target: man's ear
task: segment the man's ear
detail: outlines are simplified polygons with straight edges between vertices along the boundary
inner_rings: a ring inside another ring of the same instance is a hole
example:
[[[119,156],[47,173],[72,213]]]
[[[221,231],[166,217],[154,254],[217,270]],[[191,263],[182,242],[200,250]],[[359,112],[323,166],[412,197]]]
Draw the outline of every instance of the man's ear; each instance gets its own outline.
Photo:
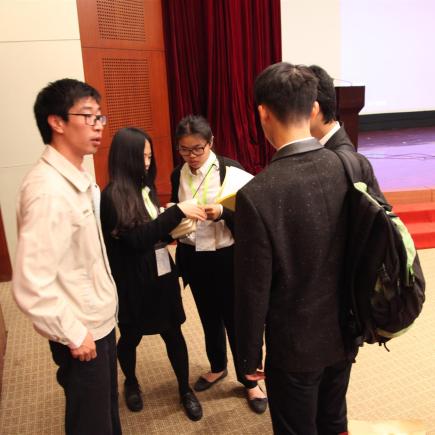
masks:
[[[212,136],[210,141],[209,144],[210,148],[214,147],[213,146],[214,136]]]
[[[269,116],[269,112],[266,106],[265,106],[261,104],[257,106],[258,111],[261,123],[262,123],[267,120]]]
[[[57,115],[49,115],[47,119],[47,121],[50,126],[54,132],[61,134],[63,133],[64,120],[60,117]]]
[[[311,113],[310,118],[311,121],[315,119],[319,115],[320,111],[320,107],[318,102],[316,100],[313,104],[313,105]]]

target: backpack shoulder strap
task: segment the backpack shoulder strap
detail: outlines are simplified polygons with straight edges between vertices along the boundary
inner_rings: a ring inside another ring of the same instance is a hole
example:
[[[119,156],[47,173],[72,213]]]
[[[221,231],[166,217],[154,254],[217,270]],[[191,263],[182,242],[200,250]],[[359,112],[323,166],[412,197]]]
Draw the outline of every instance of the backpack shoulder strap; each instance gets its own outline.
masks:
[[[360,181],[364,181],[363,177],[361,164],[355,152],[346,150],[338,150],[334,153],[340,158],[346,173],[348,179],[352,185]]]
[[[392,207],[381,192],[377,181],[374,175],[373,169],[368,159],[364,156],[354,151],[342,150],[334,151],[340,159],[346,172],[346,176],[353,186],[358,182],[363,182],[367,187],[367,193],[373,198],[387,211],[391,211]]]
[[[232,159],[222,156],[218,155],[216,156],[219,162],[219,166],[220,184],[222,185],[224,181],[226,174],[226,167],[231,167],[229,166],[235,167],[242,170],[245,170],[242,165],[238,162]]]
[[[219,162],[219,171],[220,185],[222,185],[225,178],[226,172],[226,165],[225,158],[219,155],[217,155],[217,158]]]

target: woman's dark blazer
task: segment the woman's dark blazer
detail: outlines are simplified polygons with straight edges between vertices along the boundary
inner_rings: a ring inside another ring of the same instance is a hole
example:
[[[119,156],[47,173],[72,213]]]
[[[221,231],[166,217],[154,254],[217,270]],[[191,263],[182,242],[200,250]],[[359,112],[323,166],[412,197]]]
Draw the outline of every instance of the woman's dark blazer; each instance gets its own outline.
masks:
[[[122,232],[119,236],[115,237],[111,234],[117,222],[117,215],[110,193],[112,187],[110,183],[102,192],[101,203],[101,219],[103,234],[111,269],[117,288],[119,300],[119,310],[118,319],[119,323],[135,326],[141,329],[143,334],[154,334],[163,332],[172,326],[183,323],[185,319],[178,278],[178,274],[171,258],[171,272],[158,278],[155,251],[155,245],[162,240],[168,240],[168,233],[176,227],[185,216],[181,210],[175,206],[171,207],[157,217],[156,219]]]

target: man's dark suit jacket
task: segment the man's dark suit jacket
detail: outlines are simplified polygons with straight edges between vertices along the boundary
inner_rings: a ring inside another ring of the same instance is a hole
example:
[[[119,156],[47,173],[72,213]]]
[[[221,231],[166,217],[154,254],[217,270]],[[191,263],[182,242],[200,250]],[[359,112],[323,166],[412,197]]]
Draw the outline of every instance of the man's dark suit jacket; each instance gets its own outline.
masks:
[[[347,184],[342,164],[335,153],[323,148],[316,139],[302,142],[308,146],[318,146],[317,150],[291,155],[294,144],[281,148],[274,156],[269,166],[238,192],[235,219],[236,328],[239,364],[244,373],[253,373],[259,365],[264,327],[266,331],[267,365],[289,371],[313,371],[345,359],[344,347],[339,325],[339,294],[343,271],[346,226],[345,199]]]
[[[325,143],[325,148],[335,151],[342,150],[355,151],[355,148],[343,127],[341,127],[338,131],[332,135],[330,139]]]
[[[388,203],[381,190],[373,170],[371,163],[364,156],[359,153],[357,153],[362,169],[363,180],[365,181],[369,189],[369,192],[381,202],[386,204]],[[338,151],[351,151],[356,152],[355,148],[343,127],[342,127],[325,143],[325,148],[335,152]]]

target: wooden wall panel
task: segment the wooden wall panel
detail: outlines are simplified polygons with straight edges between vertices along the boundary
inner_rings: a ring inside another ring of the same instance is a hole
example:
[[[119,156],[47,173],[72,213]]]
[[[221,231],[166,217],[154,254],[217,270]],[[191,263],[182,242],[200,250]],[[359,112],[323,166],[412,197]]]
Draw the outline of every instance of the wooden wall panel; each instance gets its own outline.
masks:
[[[121,127],[134,126],[149,132],[154,142],[156,159],[158,167],[158,176],[157,183],[165,191],[159,191],[163,195],[169,188],[169,178],[173,165],[167,90],[165,60],[163,52],[113,49],[82,48],[87,81],[96,87],[103,95],[102,112],[108,115],[108,122],[103,135],[102,149],[108,147],[115,132]],[[106,177],[101,171],[101,165],[96,166],[97,181],[104,186]],[[100,150],[96,156],[97,161],[101,160]]]
[[[158,172],[156,185],[161,196],[166,198],[170,191],[170,174],[173,164],[164,45],[161,0],[77,0],[78,8],[84,69],[86,81],[97,88],[102,94],[102,112],[108,116],[108,123],[104,131],[102,147],[94,158],[97,181],[103,188],[107,181],[107,157],[112,137],[119,128],[133,126],[147,131],[153,138]]]
[[[93,157],[94,161],[94,166],[96,177],[97,184],[102,188],[108,183],[108,158],[110,147],[108,146],[102,146],[98,151]]]
[[[79,18],[80,34],[82,46],[89,47],[150,50],[164,50],[164,42],[162,22],[161,0],[77,0],[77,5]]]
[[[162,206],[168,202],[169,202],[171,189],[170,180],[170,175],[173,169],[173,162],[171,140],[169,136],[153,138],[153,145],[157,163],[157,175],[156,186],[160,199]]]

